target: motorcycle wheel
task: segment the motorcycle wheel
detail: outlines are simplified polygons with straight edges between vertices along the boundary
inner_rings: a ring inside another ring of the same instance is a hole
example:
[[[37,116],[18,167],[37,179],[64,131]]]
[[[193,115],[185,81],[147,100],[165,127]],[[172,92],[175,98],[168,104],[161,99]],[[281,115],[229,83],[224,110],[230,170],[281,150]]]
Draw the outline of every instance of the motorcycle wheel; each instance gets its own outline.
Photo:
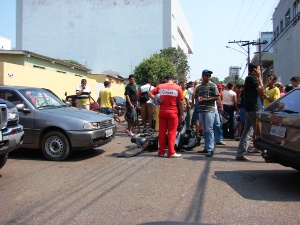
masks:
[[[182,146],[181,148],[185,150],[190,150],[194,148],[200,144],[201,138],[198,136],[194,136],[190,138],[187,144]]]

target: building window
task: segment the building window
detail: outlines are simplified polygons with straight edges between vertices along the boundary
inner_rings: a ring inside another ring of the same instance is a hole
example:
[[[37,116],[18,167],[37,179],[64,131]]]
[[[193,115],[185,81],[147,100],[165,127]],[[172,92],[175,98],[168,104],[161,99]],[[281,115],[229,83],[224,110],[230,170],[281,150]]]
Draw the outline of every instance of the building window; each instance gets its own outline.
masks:
[[[293,4],[293,17],[296,17],[297,15],[300,11],[300,0],[295,0]]]
[[[33,68],[41,69],[45,70],[46,68],[41,66],[33,65]]]
[[[290,22],[291,18],[290,20],[290,8],[285,15],[285,27],[287,27]]]
[[[281,20],[280,23],[280,34],[283,30],[283,20]]]
[[[276,32],[277,36],[276,37],[280,36],[279,35],[279,27],[277,25]]]
[[[57,70],[58,73],[61,73],[66,74],[66,72],[64,71]]]

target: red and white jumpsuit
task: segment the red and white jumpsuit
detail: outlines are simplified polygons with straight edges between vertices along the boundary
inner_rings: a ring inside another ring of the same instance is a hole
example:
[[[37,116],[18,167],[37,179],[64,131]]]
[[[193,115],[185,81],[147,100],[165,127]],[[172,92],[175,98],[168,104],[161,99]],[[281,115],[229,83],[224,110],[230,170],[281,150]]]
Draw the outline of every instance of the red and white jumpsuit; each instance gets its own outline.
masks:
[[[165,83],[159,85],[152,90],[151,89],[151,93],[155,95],[159,94],[162,101],[160,105],[159,118],[159,148],[158,155],[164,155],[165,151],[166,143],[166,133],[168,133],[168,156],[171,156],[176,153],[174,147],[176,139],[176,133],[178,125],[178,108],[177,106],[178,100],[183,100],[183,96],[181,88],[177,84],[169,83]]]

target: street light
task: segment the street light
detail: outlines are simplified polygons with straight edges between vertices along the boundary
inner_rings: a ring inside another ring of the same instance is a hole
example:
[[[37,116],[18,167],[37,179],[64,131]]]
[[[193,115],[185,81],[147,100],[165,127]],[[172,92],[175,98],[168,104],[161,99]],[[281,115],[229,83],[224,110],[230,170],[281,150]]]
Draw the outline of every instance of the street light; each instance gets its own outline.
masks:
[[[238,50],[229,46],[224,46],[227,48],[234,50],[243,54],[247,57],[249,56],[244,52]]]

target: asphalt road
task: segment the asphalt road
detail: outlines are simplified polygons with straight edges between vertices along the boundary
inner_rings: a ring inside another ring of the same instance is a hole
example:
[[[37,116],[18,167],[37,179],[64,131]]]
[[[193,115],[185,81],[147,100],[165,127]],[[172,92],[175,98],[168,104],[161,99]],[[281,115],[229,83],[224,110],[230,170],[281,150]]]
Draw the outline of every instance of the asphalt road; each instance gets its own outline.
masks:
[[[204,147],[197,147],[191,152],[182,153],[183,157],[179,159],[157,157],[155,153],[146,152],[131,158],[116,157],[118,154],[133,145],[123,131],[125,125],[119,125],[119,131],[113,141],[106,145],[93,150],[75,152],[68,161],[58,162],[48,161],[44,159],[41,152],[37,151],[20,149],[12,152],[6,165],[1,169],[0,188],[0,224],[140,224],[277,224],[300,224],[299,210],[300,206],[300,173],[293,169],[274,164],[266,164],[259,154],[249,155],[251,162],[235,162],[234,157],[238,142],[226,140],[227,146],[217,146],[214,157],[208,158],[196,152]]]

